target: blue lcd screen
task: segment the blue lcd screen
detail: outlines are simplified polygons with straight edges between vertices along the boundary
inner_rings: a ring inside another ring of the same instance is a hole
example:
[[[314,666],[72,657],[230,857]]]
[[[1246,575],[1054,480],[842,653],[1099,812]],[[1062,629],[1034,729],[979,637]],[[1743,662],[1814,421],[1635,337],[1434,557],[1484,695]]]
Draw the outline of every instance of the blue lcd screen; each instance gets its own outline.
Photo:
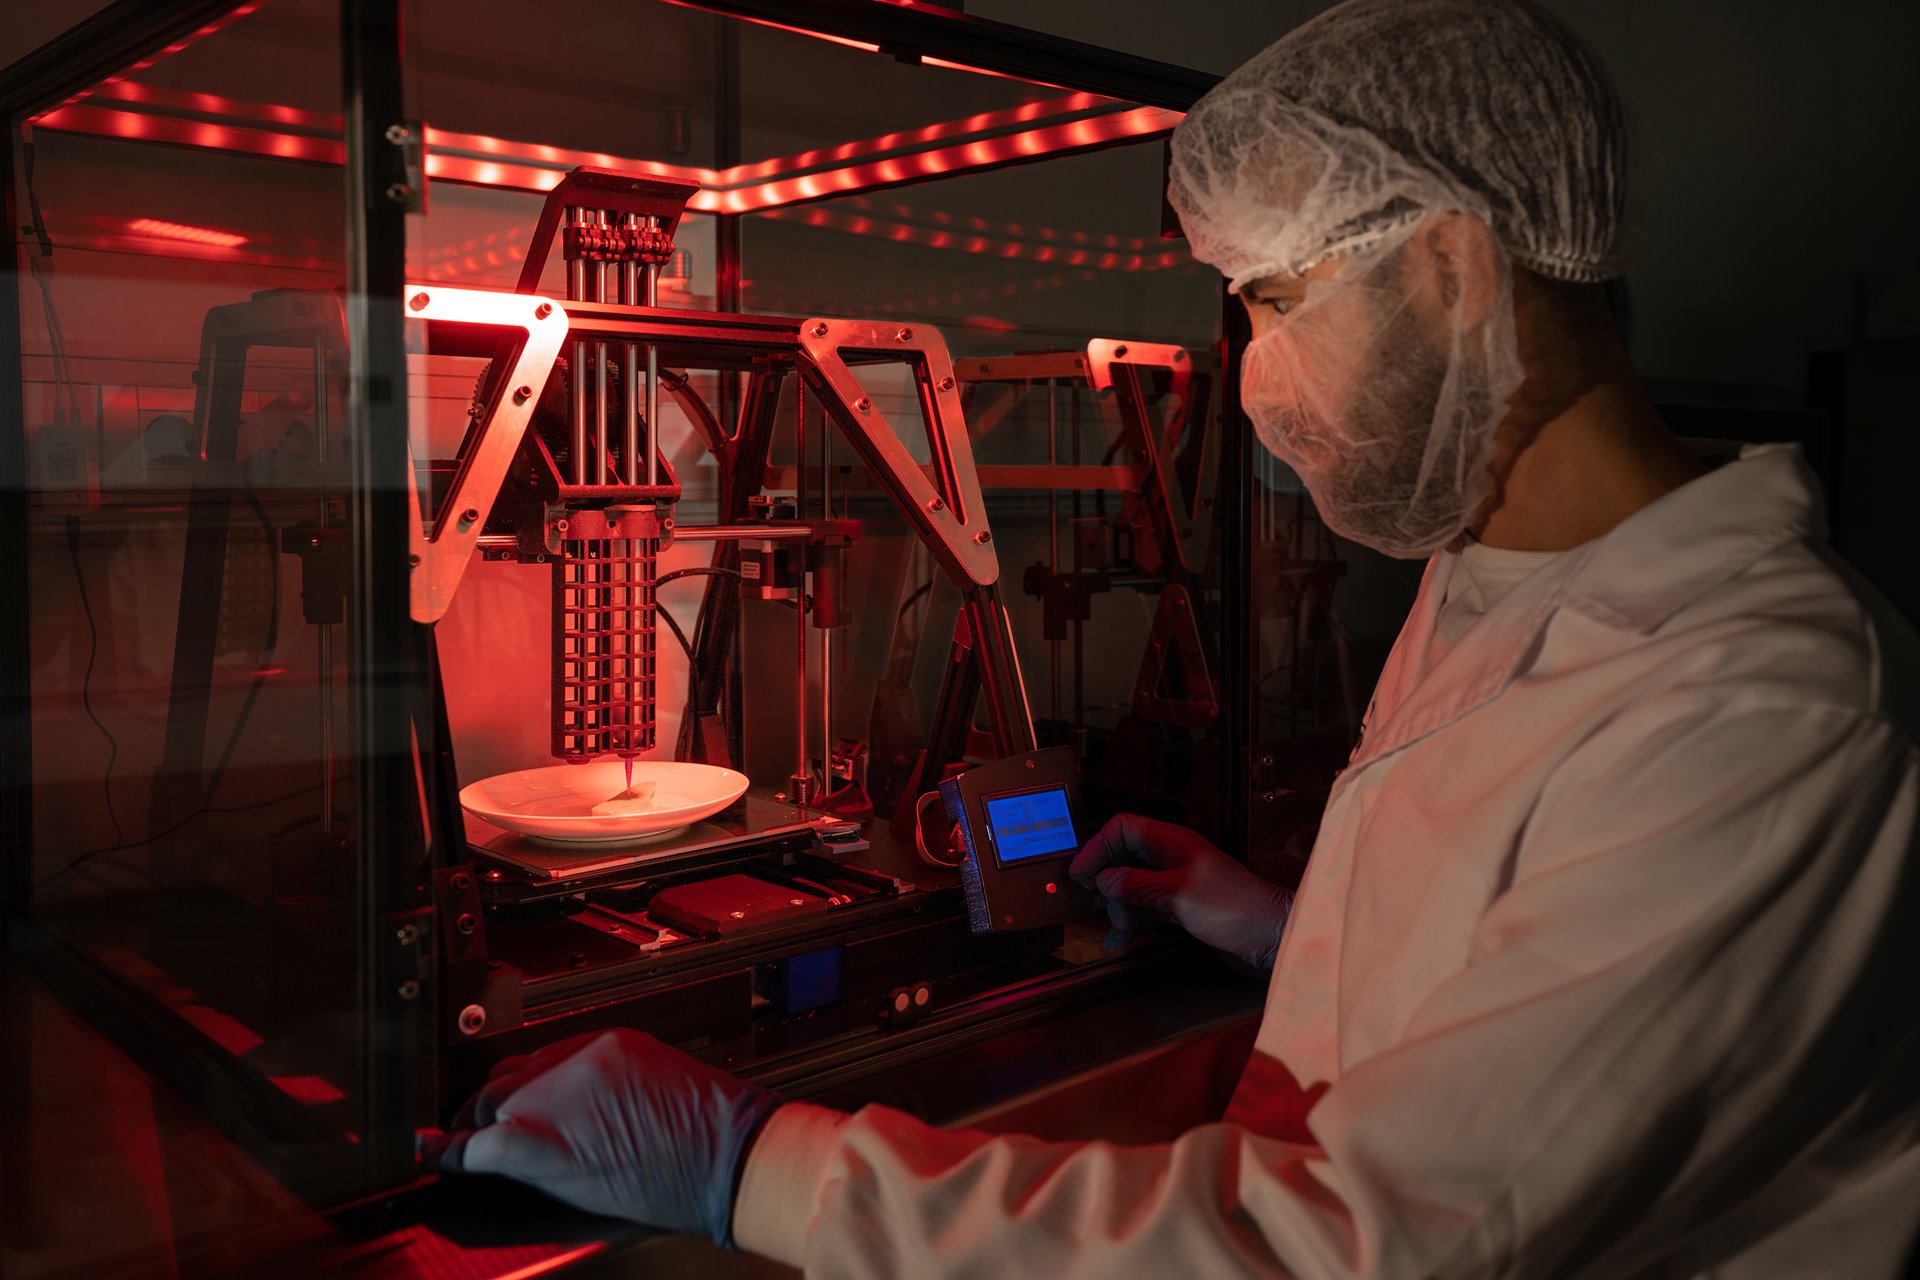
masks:
[[[1003,864],[1074,852],[1078,847],[1064,787],[1046,790],[985,798],[984,807],[999,858]]]

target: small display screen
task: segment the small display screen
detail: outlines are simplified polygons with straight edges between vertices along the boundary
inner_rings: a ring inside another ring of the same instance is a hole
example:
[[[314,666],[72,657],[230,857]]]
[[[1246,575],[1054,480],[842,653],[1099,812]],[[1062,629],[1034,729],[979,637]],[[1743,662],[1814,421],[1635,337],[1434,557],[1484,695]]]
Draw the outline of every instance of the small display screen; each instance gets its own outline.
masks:
[[[984,798],[984,807],[1000,862],[1010,863],[1074,852],[1079,847],[1068,808],[1066,788],[1052,789]]]

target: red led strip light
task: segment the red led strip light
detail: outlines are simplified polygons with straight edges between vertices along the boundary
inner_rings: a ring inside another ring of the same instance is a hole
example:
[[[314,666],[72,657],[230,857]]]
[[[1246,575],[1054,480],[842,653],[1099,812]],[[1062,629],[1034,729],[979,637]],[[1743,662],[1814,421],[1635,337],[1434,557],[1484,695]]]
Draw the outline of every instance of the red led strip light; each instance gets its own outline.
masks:
[[[427,173],[434,179],[541,193],[552,188],[569,168],[585,164],[682,178],[702,185],[688,208],[707,213],[749,213],[1084,150],[1165,134],[1179,122],[1181,113],[1155,107],[1100,106],[1107,101],[1088,94],[1074,95],[717,171],[428,129]],[[97,97],[143,110],[89,103],[63,106],[36,119],[41,128],[337,165],[344,162],[338,118],[280,105],[245,103],[215,95],[183,93],[127,83],[103,88]],[[1021,126],[1059,114],[1080,114],[1078,119]]]

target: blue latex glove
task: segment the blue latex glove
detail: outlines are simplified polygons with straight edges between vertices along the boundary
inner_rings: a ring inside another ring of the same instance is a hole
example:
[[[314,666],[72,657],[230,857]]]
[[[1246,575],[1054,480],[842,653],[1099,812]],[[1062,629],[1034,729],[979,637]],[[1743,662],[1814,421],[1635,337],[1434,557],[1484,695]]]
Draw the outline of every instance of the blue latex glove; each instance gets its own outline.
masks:
[[[444,1171],[499,1174],[522,1181],[580,1209],[670,1230],[703,1234],[726,1248],[734,1248],[730,1221],[740,1167],[751,1141],[780,1100],[774,1094],[688,1057],[639,1031],[623,1028],[581,1035],[499,1064],[485,1086],[468,1102],[439,1146],[439,1167]]]
[[[1108,822],[1071,861],[1068,874],[1079,881],[1091,880],[1106,900],[1111,926],[1104,945],[1110,950],[1121,946],[1133,935],[1140,921],[1139,907],[1164,912],[1193,936],[1260,973],[1271,972],[1293,898],[1292,892],[1267,882],[1187,828],[1130,814],[1119,814]]]

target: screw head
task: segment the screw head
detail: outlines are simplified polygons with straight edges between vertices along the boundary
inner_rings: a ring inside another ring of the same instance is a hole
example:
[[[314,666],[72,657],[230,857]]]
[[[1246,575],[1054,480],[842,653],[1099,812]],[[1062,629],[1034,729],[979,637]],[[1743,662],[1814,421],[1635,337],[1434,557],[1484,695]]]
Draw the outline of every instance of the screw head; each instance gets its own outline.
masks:
[[[814,337],[823,338],[829,333],[829,325],[823,321],[817,323],[813,326],[811,331]]]
[[[855,408],[863,414],[871,412],[871,401],[864,397],[855,402]]]
[[[477,917],[470,913],[462,913],[457,919],[455,925],[457,931],[463,935],[470,935],[477,931],[479,924]]]
[[[982,530],[974,534],[973,541],[977,544],[985,545],[991,541],[991,533],[986,530]]]
[[[421,993],[421,985],[417,980],[409,979],[400,983],[397,989],[398,997],[405,1001],[417,1000]]]
[[[736,910],[729,913],[732,919],[744,919],[745,916],[745,912],[740,910]]]
[[[1113,356],[1117,359],[1124,359],[1128,354],[1128,347],[1125,345],[1119,345],[1114,349]]]
[[[930,500],[927,504],[928,509],[932,511],[940,511],[945,509],[946,504],[942,498],[936,496]]]
[[[406,126],[397,123],[388,126],[384,134],[386,140],[395,145],[402,145],[410,139],[412,133]]]
[[[951,391],[955,385],[954,377],[946,376],[940,379],[937,385],[937,389],[941,391]]]
[[[530,386],[523,385],[515,389],[513,396],[514,404],[522,404],[532,397],[532,390]]]
[[[461,518],[464,523],[471,524],[478,520],[479,514],[476,508],[467,508],[462,514]]]
[[[410,554],[408,557],[408,563],[410,568],[414,567],[418,567],[421,562],[421,557],[417,554]]]
[[[410,924],[400,926],[396,933],[396,939],[401,946],[412,946],[418,939],[418,929],[414,926]]]
[[[487,1018],[485,1008],[476,1004],[470,1004],[462,1009],[458,1017],[458,1027],[462,1034],[468,1036],[475,1036],[484,1028]]]
[[[912,329],[909,327],[902,327],[895,335],[897,340],[904,343],[912,340]]]
[[[429,295],[423,291],[413,295],[409,301],[410,308],[415,311],[423,310],[429,303]]]
[[[545,320],[552,314],[553,308],[551,304],[543,302],[535,310],[535,318],[538,320]]]
[[[406,201],[410,193],[410,188],[404,183],[394,182],[385,189],[385,195],[391,203],[400,204]]]

